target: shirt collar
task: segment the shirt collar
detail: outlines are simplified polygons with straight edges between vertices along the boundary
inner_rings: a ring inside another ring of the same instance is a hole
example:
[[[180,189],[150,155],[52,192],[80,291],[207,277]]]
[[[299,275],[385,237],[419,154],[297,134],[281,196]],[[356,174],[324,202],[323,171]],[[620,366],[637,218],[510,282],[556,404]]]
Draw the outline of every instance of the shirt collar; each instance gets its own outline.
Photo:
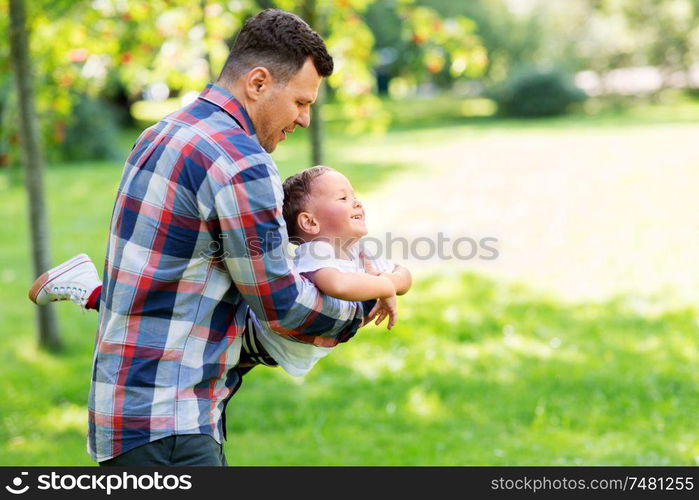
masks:
[[[221,108],[233,117],[237,123],[241,126],[247,135],[251,136],[255,136],[255,130],[251,120],[248,114],[240,102],[228,91],[222,87],[210,82],[198,97]]]

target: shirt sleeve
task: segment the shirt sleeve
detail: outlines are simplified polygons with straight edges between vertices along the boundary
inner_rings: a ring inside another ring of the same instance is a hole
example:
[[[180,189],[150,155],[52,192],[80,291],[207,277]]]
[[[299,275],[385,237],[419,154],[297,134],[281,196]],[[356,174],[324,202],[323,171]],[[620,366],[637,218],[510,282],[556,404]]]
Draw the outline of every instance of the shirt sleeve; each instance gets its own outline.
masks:
[[[296,268],[299,273],[304,273],[313,272],[323,268],[334,268],[340,271],[344,271],[337,262],[333,247],[328,243],[324,241],[312,241],[314,242],[305,243],[297,247],[295,261]]]
[[[361,260],[360,254],[363,252],[366,257],[370,260],[374,267],[376,271],[381,272],[393,272],[396,266],[393,262],[389,260],[374,254],[374,253],[364,246],[363,241],[355,247],[355,257],[359,263]]]
[[[389,272],[389,273],[394,271],[396,266],[392,261],[379,257],[372,257],[372,262],[375,268],[379,272]]]
[[[281,335],[292,336],[303,342],[329,347],[348,340],[355,334],[369,304],[344,301],[324,295],[308,280],[300,275],[290,263],[288,234],[282,214],[283,190],[278,171],[271,160],[251,163],[252,158],[247,158],[249,164],[227,178],[224,165],[219,168],[213,164],[208,176],[215,192],[213,211],[209,221],[211,227],[220,233],[223,261],[237,289],[263,325]]]

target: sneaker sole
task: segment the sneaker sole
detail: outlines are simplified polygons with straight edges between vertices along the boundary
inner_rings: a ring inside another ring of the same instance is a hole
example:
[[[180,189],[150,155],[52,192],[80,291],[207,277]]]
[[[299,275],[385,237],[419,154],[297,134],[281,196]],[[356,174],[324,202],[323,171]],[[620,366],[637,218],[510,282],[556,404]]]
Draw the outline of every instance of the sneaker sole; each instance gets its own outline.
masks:
[[[45,272],[36,279],[29,290],[28,297],[32,302],[38,305],[37,298],[40,292],[52,281],[78,266],[90,261],[90,258],[85,254],[81,254],[74,257],[61,265],[60,265]]]

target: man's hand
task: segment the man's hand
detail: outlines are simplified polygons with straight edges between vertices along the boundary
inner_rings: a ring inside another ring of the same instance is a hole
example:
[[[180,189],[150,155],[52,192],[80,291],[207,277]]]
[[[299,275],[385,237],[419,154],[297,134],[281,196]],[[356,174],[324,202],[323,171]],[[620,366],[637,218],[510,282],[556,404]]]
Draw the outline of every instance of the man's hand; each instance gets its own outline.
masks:
[[[379,308],[378,313],[378,317],[374,323],[378,326],[387,316],[388,318],[387,330],[391,330],[395,324],[398,316],[397,309],[397,302],[395,294],[394,296],[384,299],[379,299],[376,304]]]

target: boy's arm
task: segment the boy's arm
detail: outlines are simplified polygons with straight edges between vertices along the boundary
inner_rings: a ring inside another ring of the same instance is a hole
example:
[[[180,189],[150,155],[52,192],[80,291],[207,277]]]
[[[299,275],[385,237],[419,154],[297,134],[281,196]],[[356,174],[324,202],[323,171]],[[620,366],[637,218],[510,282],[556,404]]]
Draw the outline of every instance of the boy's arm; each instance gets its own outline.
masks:
[[[303,342],[331,347],[352,337],[365,318],[365,313],[372,308],[373,303],[348,302],[320,294],[316,287],[293,270],[285,253],[288,243],[288,237],[282,213],[283,188],[276,168],[271,160],[251,165],[228,177],[226,162],[212,165],[209,170],[207,191],[213,192],[213,207],[207,221],[211,234],[220,233],[223,261],[237,289],[262,324],[278,334],[292,336]],[[208,195],[199,199],[205,201],[212,197]]]
[[[313,273],[311,279],[319,290],[325,294],[340,299],[350,301],[362,301],[380,298],[387,298],[396,294],[396,289],[391,279],[385,276],[373,276],[368,274],[356,272],[342,272],[334,268],[321,268]]]
[[[362,261],[364,269],[368,274],[385,277],[391,280],[394,285],[396,291],[396,295],[403,295],[410,289],[412,282],[412,277],[410,271],[405,267],[390,263],[382,259],[375,261],[370,255],[361,250],[359,254]],[[388,265],[392,266],[392,271],[380,271],[381,268],[386,269]],[[379,268],[379,261],[381,263]]]
[[[409,291],[412,283],[412,277],[410,271],[406,268],[397,264],[392,272],[384,272],[379,274],[379,277],[384,277],[389,279],[395,287],[396,295],[403,295]]]

